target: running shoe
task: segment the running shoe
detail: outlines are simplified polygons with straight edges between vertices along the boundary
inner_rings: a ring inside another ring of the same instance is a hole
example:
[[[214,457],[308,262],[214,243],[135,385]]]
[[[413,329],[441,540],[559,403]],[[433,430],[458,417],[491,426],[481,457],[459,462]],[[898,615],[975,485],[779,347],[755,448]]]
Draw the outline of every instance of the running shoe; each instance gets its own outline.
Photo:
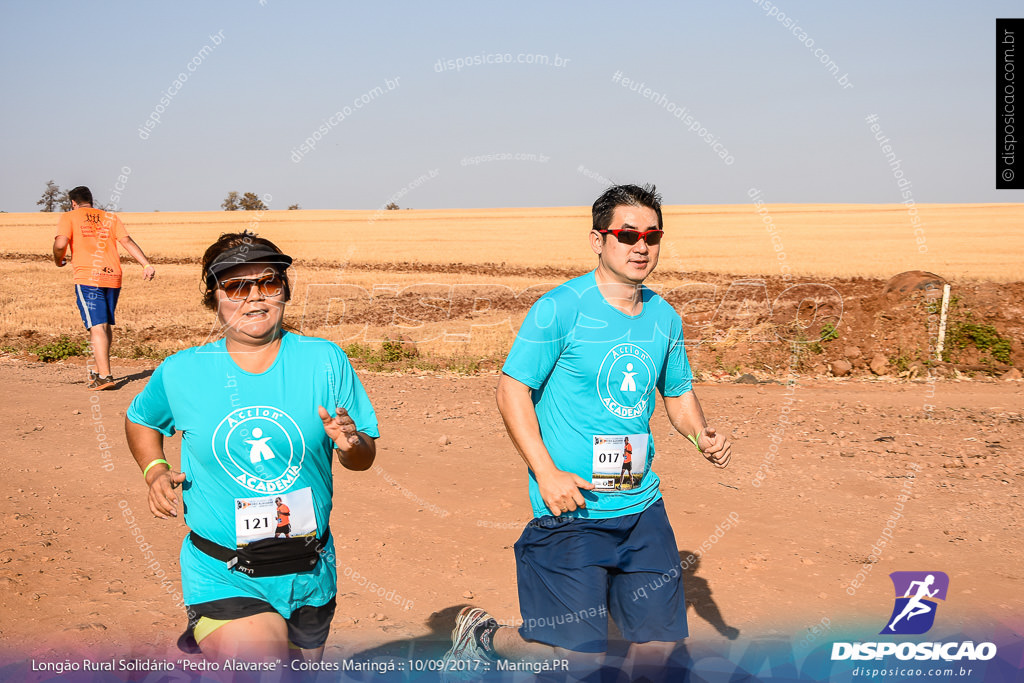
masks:
[[[89,384],[87,388],[91,391],[110,389],[116,385],[116,381],[112,375],[104,377],[96,375]]]
[[[459,611],[452,634],[453,646],[441,660],[444,665],[441,674],[442,681],[467,681],[479,679],[495,660],[493,656],[489,655],[477,640],[478,627],[498,624],[490,614],[479,608],[468,606]]]

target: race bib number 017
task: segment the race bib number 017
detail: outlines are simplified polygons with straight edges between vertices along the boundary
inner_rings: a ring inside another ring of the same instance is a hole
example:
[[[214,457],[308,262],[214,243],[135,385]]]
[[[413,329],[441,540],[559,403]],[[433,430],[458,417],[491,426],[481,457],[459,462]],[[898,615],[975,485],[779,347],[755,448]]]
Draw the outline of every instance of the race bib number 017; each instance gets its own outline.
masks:
[[[311,489],[307,487],[299,490],[273,496],[235,499],[236,546],[240,548],[252,542],[269,538],[291,538],[313,536],[317,536],[317,527]]]
[[[637,488],[643,479],[648,453],[648,434],[632,434],[628,435],[594,435],[593,440],[593,452],[592,481],[596,491],[608,492],[625,491]]]

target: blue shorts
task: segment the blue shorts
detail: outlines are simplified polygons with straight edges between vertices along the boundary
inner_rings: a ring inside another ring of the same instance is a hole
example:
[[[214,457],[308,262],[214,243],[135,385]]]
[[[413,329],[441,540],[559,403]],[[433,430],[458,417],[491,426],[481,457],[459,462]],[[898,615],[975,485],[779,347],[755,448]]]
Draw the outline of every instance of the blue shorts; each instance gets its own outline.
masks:
[[[112,288],[87,285],[75,284],[76,301],[86,329],[104,323],[115,324],[114,315],[120,291],[120,288]]]
[[[625,638],[631,642],[676,641],[688,636],[681,565],[674,536],[663,503],[660,499],[640,513],[605,519],[545,516],[530,521],[515,546],[519,598],[523,623],[520,633],[525,639],[580,652],[606,652],[609,612]]]

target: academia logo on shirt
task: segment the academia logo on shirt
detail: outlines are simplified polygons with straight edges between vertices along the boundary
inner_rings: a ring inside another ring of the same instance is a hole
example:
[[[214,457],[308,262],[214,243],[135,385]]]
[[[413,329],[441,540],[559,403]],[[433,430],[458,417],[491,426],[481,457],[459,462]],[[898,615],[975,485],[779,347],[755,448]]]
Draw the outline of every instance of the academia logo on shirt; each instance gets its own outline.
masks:
[[[889,574],[894,586],[896,598],[892,613],[887,624],[880,634],[924,634],[933,626],[938,604],[935,598],[945,601],[948,592],[949,578],[944,572],[934,571],[923,572],[919,571],[900,571]]]
[[[656,378],[656,367],[649,353],[635,344],[625,343],[614,346],[606,355],[601,364],[597,378],[597,391],[602,404],[612,413],[621,418],[633,418],[643,415],[648,405],[649,397],[653,391]]]
[[[298,477],[301,471],[305,450],[304,438],[296,422],[284,411],[271,406],[254,406],[234,410],[223,419],[214,432],[212,440],[212,450],[219,464],[235,481],[250,490],[259,493],[276,493],[288,490]]]

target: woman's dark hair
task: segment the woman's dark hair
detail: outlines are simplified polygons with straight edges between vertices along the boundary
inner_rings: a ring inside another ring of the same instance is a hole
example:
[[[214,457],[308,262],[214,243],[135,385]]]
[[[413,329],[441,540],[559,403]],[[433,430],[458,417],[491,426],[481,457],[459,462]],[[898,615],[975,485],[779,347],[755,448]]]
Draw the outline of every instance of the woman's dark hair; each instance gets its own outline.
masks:
[[[218,307],[216,301],[217,278],[210,273],[210,267],[220,255],[229,250],[246,244],[251,247],[260,246],[279,254],[284,254],[274,243],[267,239],[259,237],[253,232],[247,230],[242,232],[221,234],[219,238],[206,250],[202,258],[202,284],[203,290],[202,305],[211,310],[216,311]],[[290,284],[287,277],[287,268],[282,264],[271,265],[284,277],[284,302],[290,301]],[[241,260],[240,265],[245,262]]]

